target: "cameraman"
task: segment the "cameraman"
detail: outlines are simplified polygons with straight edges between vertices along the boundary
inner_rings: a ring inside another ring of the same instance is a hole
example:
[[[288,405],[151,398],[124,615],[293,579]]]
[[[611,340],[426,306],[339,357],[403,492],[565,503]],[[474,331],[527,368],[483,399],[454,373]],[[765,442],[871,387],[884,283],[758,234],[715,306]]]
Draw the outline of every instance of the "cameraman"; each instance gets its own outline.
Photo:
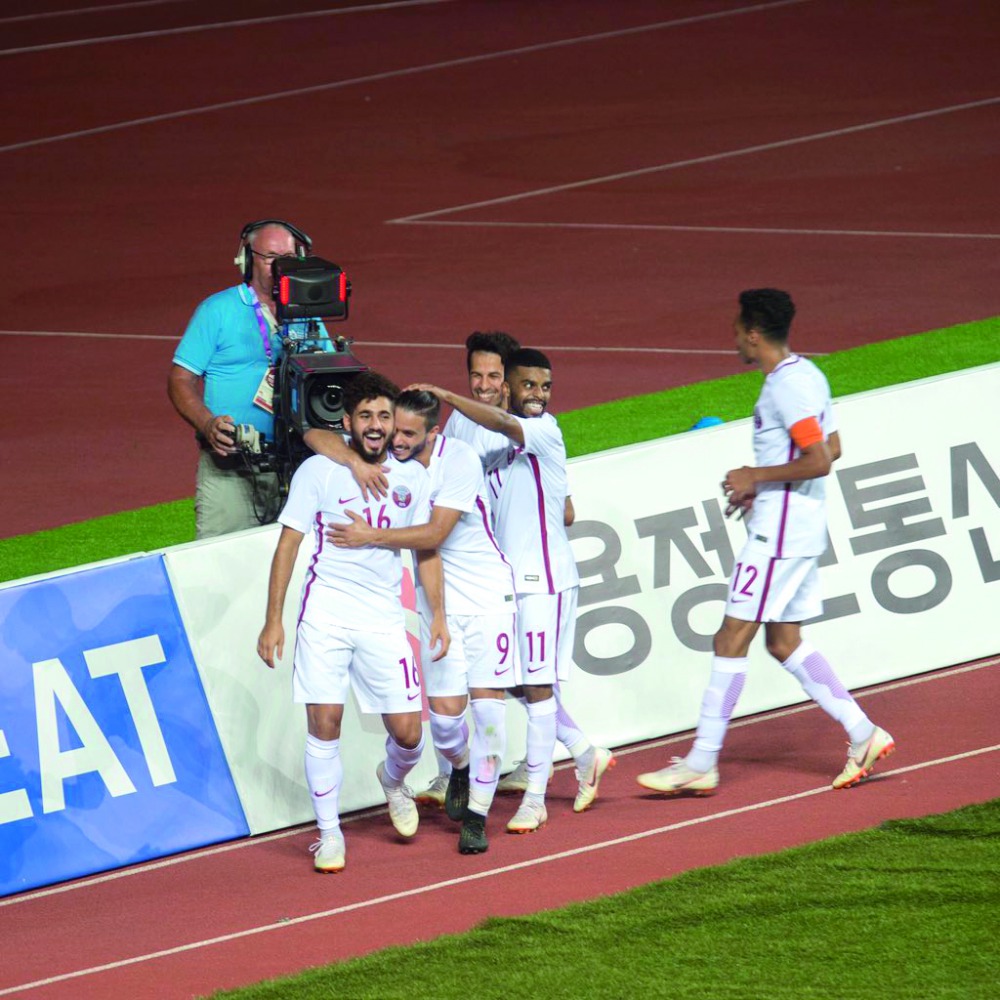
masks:
[[[201,452],[197,468],[195,497],[196,537],[201,539],[257,526],[276,516],[280,503],[277,473],[252,470],[235,442],[236,424],[250,424],[270,441],[274,441],[273,396],[277,367],[282,354],[281,331],[276,321],[273,295],[272,262],[280,256],[305,256],[312,247],[309,237],[290,223],[274,218],[248,223],[240,233],[240,246],[234,263],[242,270],[243,283],[212,295],[199,304],[177,348],[168,379],[168,395],[177,412],[196,430]],[[363,491],[384,495],[385,478],[379,466],[360,468],[339,435],[330,431],[310,430],[302,438],[310,448],[350,467]],[[305,323],[297,322],[289,325],[290,334],[305,335]],[[332,349],[324,329],[318,347]]]

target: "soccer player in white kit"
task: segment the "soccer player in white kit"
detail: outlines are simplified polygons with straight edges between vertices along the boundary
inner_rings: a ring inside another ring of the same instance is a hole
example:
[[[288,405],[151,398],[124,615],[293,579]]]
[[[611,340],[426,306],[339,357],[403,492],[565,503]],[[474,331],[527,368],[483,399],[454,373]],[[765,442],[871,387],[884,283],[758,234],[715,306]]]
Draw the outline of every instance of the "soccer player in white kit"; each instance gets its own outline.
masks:
[[[508,403],[504,363],[511,353],[520,348],[519,343],[507,333],[500,331],[479,332],[475,331],[466,340],[470,399],[507,410]],[[603,771],[593,763],[602,760],[609,754],[602,747],[600,753],[570,715],[563,703],[558,685],[553,689],[556,706],[557,741],[563,744],[574,759],[579,783],[574,805],[574,812],[581,812],[588,808],[596,796],[597,786]],[[465,441],[478,453],[485,471],[505,459],[510,440],[502,433],[484,428],[454,408],[445,426],[444,435]],[[527,787],[526,760],[521,760],[512,772],[501,778],[497,788],[499,794],[518,792],[523,793]],[[443,788],[448,777],[444,773],[444,783],[440,774],[427,790],[416,796],[418,802],[434,796],[436,788]],[[567,495],[565,503],[564,525],[569,528],[575,516],[571,498]],[[527,703],[523,696],[517,699],[526,710]]]
[[[744,363],[760,365],[766,379],[754,410],[753,440],[756,466],[730,470],[723,481],[728,516],[738,511],[748,516],[748,538],[732,573],[723,623],[715,637],[711,672],[691,752],[659,771],[638,775],[640,786],[669,794],[712,794],[719,784],[717,763],[730,717],[746,680],[749,645],[763,622],[768,650],[801,685],[807,694],[845,729],[850,747],[846,765],[833,782],[833,789],[851,787],[867,776],[877,761],[895,750],[891,735],[871,722],[843,685],[824,656],[801,636],[801,623],[822,613],[817,564],[827,545],[825,478],[841,452],[827,379],[812,362],[789,351],[788,336],[795,309],[788,293],[773,288],[742,291],[734,327],[737,348]]]
[[[402,570],[400,554],[381,549],[343,550],[330,545],[324,534],[330,523],[349,522],[351,510],[378,524],[407,526],[428,521],[430,485],[428,474],[418,463],[401,463],[386,454],[394,428],[393,407],[399,389],[380,374],[364,371],[344,386],[345,426],[352,447],[369,462],[382,464],[388,483],[386,498],[367,503],[349,469],[319,455],[308,458],[296,471],[279,521],[283,526],[271,567],[266,618],[257,646],[258,654],[271,669],[284,649],[283,604],[300,544],[306,534],[312,535],[314,549],[302,590],[293,664],[293,701],[306,704],[308,728],[304,768],[321,837],[313,847],[316,871],[337,872],[345,867],[345,843],[341,832],[338,801],[343,772],[339,746],[342,716],[350,685],[363,712],[381,714],[387,731],[386,758],[376,769],[394,827],[402,837],[413,837],[418,825],[417,809],[403,781],[418,761],[423,747],[420,678],[407,637],[400,597]],[[444,656],[449,645],[442,604],[443,583],[440,559],[435,552],[417,552],[418,568],[432,614],[428,640]]]
[[[547,821],[545,795],[557,734],[556,684],[567,679],[573,651],[579,576],[563,522],[568,491],[565,446],[556,419],[546,412],[552,388],[551,366],[545,355],[534,349],[520,349],[509,354],[504,368],[511,412],[428,385],[414,387],[430,391],[483,428],[504,434],[509,440],[507,451],[489,471],[487,477],[498,540],[515,573],[519,662],[528,714],[527,741],[527,786],[520,806],[506,827],[510,833],[534,832]],[[589,756],[577,762],[580,789],[573,809],[581,812],[595,799],[601,777],[615,761],[609,750],[592,747]]]
[[[487,851],[486,818],[495,792],[505,748],[505,692],[517,684],[514,575],[493,534],[486,485],[478,456],[468,445],[439,433],[440,400],[429,392],[406,390],[397,398],[393,454],[398,460],[419,462],[430,472],[432,516],[428,524],[407,528],[377,528],[355,514],[350,525],[334,525],[329,537],[339,546],[377,545],[392,548],[438,549],[444,572],[446,621],[451,641],[447,655],[432,663],[429,647],[431,613],[422,587],[418,589],[424,683],[429,699],[431,732],[435,748],[452,765],[444,804],[450,818],[463,821],[458,847],[464,855]],[[470,698],[475,726],[470,750],[464,716]]]

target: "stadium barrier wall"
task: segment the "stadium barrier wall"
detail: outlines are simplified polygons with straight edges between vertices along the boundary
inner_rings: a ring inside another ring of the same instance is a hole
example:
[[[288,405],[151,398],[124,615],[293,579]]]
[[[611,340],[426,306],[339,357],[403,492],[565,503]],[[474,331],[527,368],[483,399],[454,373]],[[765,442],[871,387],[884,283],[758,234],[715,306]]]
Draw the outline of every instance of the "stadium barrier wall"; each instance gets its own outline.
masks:
[[[309,556],[304,545],[285,605],[286,650],[279,669],[269,671],[256,656],[271,558],[280,528],[268,527],[0,587],[0,895],[313,819],[302,769],[305,711],[290,701],[290,666],[299,590]],[[995,622],[1000,576],[1000,364],[837,400],[836,410],[845,452],[828,480],[831,546],[820,567],[825,615],[808,626],[808,636],[825,652],[848,687],[859,687],[990,655],[1000,650],[1000,631]],[[746,530],[741,522],[725,520],[719,484],[726,470],[750,461],[750,419],[573,460],[569,474],[578,520],[571,533],[582,578],[573,676],[562,691],[568,709],[593,740],[613,746],[687,730],[695,724],[729,576]],[[344,713],[344,812],[383,803],[374,771],[385,751],[381,719],[360,715],[355,704]],[[741,716],[805,701],[800,687],[768,658],[759,639],[752,652],[750,675],[736,714]],[[508,765],[524,751],[525,712],[509,701]],[[417,787],[437,772],[429,744],[410,782]],[[842,734],[829,722],[832,756]],[[416,616],[408,611],[408,627],[415,644]],[[413,609],[410,577],[403,603]]]

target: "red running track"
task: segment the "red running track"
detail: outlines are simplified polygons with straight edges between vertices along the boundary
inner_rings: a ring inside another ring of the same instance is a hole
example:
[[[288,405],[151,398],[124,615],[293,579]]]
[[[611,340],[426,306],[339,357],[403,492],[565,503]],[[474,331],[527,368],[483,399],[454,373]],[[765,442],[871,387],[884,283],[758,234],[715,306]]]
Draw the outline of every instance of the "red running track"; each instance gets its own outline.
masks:
[[[403,382],[418,377],[462,387],[461,341],[471,328],[500,327],[553,352],[558,410],[738,371],[728,335],[736,292],[757,283],[788,286],[800,305],[796,349],[819,352],[999,314],[995,167],[1000,151],[1000,7],[971,0],[804,0],[782,3],[703,0],[436,2],[295,19],[294,13],[359,5],[288,0],[279,14],[263,1],[132,4],[45,18],[74,0],[10,0],[4,8],[0,84],[10,111],[0,118],[0,191],[8,233],[8,298],[0,340],[5,482],[0,508],[7,536],[192,494],[194,458],[190,437],[163,391],[173,347],[197,300],[236,279],[230,261],[240,226],[253,217],[284,216],[314,235],[317,251],[345,265],[357,288],[348,331],[363,358]],[[676,744],[623,750],[594,810],[572,816],[572,774],[556,772],[548,828],[523,839],[498,833],[516,803],[498,802],[489,855],[460,858],[449,822],[430,815],[414,844],[397,845],[383,813],[351,818],[348,871],[337,878],[312,875],[305,828],[0,901],[0,994],[40,997],[187,996],[470,926],[485,916],[559,905],[711,863],[998,796],[995,662],[870,691],[863,704],[895,734],[901,749],[865,787],[839,794],[826,788],[841,762],[839,733],[815,710],[767,716],[733,727],[718,797],[666,802],[639,791],[634,773],[662,765]]]
[[[739,371],[729,334],[736,293],[754,284],[791,288],[800,307],[795,347],[820,352],[999,314],[995,165],[1000,155],[1000,6],[972,0],[671,0],[571,0],[483,2],[454,0],[336,12],[355,3],[288,0],[279,13],[262,1],[101,5],[85,14],[42,17],[74,0],[7,0],[0,77],[9,112],[0,119],[0,196],[9,232],[8,294],[0,338],[0,388],[5,402],[4,467],[16,486],[0,496],[3,533],[11,535],[192,495],[195,455],[190,433],[166,401],[165,380],[174,346],[198,300],[237,279],[231,260],[242,223],[265,216],[287,217],[313,235],[317,251],[346,266],[356,289],[348,331],[363,359],[403,382],[421,379],[462,387],[462,339],[473,328],[504,328],[553,353],[557,411]]]
[[[550,823],[536,834],[518,837],[501,832],[517,798],[499,797],[490,820],[491,848],[484,856],[457,854],[457,827],[440,812],[424,813],[416,839],[399,843],[383,809],[351,817],[345,824],[349,867],[339,876],[319,876],[311,870],[311,827],[262,837],[16,897],[0,902],[0,935],[7,958],[0,974],[0,995],[81,1000],[123,996],[169,1000],[240,985],[383,948],[465,930],[489,916],[522,914],[611,893],[698,867],[785,848],[876,825],[888,819],[925,815],[1000,796],[1000,737],[993,707],[1000,696],[1000,660],[995,659],[872,688],[858,696],[867,713],[893,733],[899,750],[879,766],[875,777],[853,789],[835,793],[828,785],[843,763],[840,729],[811,704],[742,720],[732,726],[724,755],[720,791],[711,798],[666,799],[640,789],[634,775],[663,765],[671,753],[683,752],[688,735],[621,750],[593,808],[580,816],[571,812],[575,781],[568,766],[558,768],[549,791]]]

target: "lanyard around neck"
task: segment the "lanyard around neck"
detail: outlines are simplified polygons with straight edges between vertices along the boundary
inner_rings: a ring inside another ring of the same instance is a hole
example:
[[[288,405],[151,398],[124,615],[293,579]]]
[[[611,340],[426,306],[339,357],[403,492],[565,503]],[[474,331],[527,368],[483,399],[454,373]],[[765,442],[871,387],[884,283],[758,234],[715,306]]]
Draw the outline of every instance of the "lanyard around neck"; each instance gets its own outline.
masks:
[[[250,285],[250,290],[253,306],[269,366],[273,365],[273,353],[271,345],[271,329],[264,314],[262,305],[254,288]]]

